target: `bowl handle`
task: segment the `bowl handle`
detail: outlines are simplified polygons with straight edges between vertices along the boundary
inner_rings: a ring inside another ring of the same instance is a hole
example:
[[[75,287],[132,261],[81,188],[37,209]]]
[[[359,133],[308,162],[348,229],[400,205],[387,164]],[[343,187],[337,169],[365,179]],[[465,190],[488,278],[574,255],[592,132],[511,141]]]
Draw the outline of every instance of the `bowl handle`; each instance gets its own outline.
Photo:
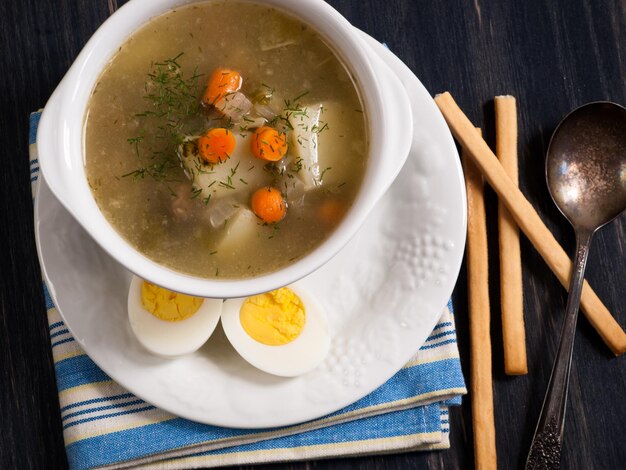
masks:
[[[374,70],[381,85],[383,99],[385,106],[385,115],[386,127],[390,133],[387,140],[390,147],[388,154],[390,158],[383,160],[381,168],[382,175],[381,180],[383,184],[379,186],[379,191],[376,196],[376,200],[380,199],[392,183],[402,168],[408,157],[413,139],[413,116],[410,99],[405,87],[399,78],[383,60],[374,49],[364,41],[362,41],[364,47],[368,49]]]
[[[50,189],[58,200],[71,212],[71,183],[67,178],[68,166],[71,170],[71,163],[65,160],[63,150],[63,131],[60,113],[60,105],[63,97],[62,81],[54,91],[45,106],[38,126],[36,142],[41,173]]]

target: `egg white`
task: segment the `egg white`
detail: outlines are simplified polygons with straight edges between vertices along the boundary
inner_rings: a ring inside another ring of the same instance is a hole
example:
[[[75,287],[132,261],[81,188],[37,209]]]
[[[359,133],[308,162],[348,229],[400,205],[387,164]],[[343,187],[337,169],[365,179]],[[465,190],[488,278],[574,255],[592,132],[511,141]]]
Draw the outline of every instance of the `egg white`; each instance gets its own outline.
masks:
[[[201,347],[208,339],[215,329],[221,314],[223,301],[219,299],[205,299],[197,312],[190,317],[183,320],[173,322],[162,320],[154,316],[143,307],[141,299],[141,290],[143,279],[133,275],[128,296],[128,311],[131,328],[138,341],[148,350],[155,354],[168,357],[172,357],[192,353]]]
[[[328,353],[330,346],[330,337],[327,319],[324,308],[317,299],[298,285],[287,286],[302,300],[305,310],[305,324],[301,333],[296,339],[284,345],[269,346],[259,342],[248,335],[241,324],[240,317],[240,310],[245,298],[227,299],[224,303],[221,316],[221,320],[224,331],[228,339],[235,349],[245,360],[258,369],[271,374],[284,377],[294,377],[307,373],[319,365]]]

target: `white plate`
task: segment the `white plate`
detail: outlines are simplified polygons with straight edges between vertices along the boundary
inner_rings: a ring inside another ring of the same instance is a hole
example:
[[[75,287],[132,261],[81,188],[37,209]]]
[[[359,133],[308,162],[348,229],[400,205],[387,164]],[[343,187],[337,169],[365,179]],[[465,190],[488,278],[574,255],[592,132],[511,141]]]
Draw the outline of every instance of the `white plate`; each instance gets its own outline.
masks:
[[[300,282],[322,301],[327,309],[332,336],[331,352],[323,364],[312,372],[298,378],[288,379],[271,376],[255,369],[238,356],[219,328],[204,346],[194,354],[171,360],[155,357],[142,348],[132,334],[126,312],[126,301],[131,275],[104,252],[83,230],[54,197],[41,177],[35,205],[35,227],[41,265],[53,299],[68,328],[92,360],[113,379],[139,397],[160,408],[187,419],[220,426],[253,428],[288,425],[313,419],[335,411],[361,398],[385,382],[409,360],[432,330],[455,285],[464,250],[466,227],[466,203],[461,169],[456,149],[446,124],[426,89],[404,64],[376,41],[364,35],[367,42],[400,77],[410,96],[414,110],[415,136],[410,156],[400,175],[379,203],[356,237],[330,262]]]

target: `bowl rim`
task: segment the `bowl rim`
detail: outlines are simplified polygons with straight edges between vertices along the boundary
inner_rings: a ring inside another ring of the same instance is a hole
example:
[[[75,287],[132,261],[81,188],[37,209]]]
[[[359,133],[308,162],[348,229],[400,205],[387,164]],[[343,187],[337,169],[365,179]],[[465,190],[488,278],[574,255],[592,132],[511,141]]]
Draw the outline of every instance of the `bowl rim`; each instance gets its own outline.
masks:
[[[368,158],[366,171],[360,189],[350,210],[340,225],[318,246],[295,262],[277,270],[254,277],[241,279],[202,278],[177,271],[156,262],[139,252],[115,230],[98,207],[88,186],[84,168],[84,124],[89,96],[102,72],[117,50],[132,34],[156,16],[181,6],[199,2],[195,0],[155,0],[150,2],[131,0],[105,21],[87,43],[53,95],[42,115],[42,135],[54,134],[56,138],[44,139],[39,147],[41,169],[55,195],[104,250],[134,274],[171,290],[204,297],[226,298],[247,296],[271,290],[294,282],[316,270],[333,257],[356,233],[380,195],[363,189],[381,184],[379,175],[384,169],[381,155],[384,155],[386,133],[374,129],[384,129],[389,110],[384,103],[379,79],[357,32],[348,21],[323,0],[242,0],[247,2],[271,6],[309,25],[319,33],[334,53],[338,55],[353,78],[364,107],[368,134]],[[61,158],[69,171],[62,187],[47,178],[49,159]],[[49,147],[51,139],[56,142],[57,156],[50,155],[54,151]]]

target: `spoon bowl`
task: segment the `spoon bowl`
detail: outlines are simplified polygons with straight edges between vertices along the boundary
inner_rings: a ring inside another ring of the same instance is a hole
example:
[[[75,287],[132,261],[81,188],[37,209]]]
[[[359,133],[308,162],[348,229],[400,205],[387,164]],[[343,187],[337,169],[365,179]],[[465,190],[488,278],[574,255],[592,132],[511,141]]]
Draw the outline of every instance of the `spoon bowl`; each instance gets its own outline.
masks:
[[[596,102],[579,107],[564,118],[555,131],[549,145],[546,162],[546,175],[549,191],[556,205],[574,227],[592,229],[601,227],[621,213],[626,206],[626,108],[610,102]]]
[[[546,179],[550,193],[556,205],[574,227],[576,234],[576,249],[564,321],[548,387],[526,465],[526,469],[559,469],[569,379],[577,319],[586,263],[592,236],[598,229],[612,220],[626,209],[626,108],[610,102],[596,102],[579,107],[564,118],[555,130],[548,149],[546,161]]]

